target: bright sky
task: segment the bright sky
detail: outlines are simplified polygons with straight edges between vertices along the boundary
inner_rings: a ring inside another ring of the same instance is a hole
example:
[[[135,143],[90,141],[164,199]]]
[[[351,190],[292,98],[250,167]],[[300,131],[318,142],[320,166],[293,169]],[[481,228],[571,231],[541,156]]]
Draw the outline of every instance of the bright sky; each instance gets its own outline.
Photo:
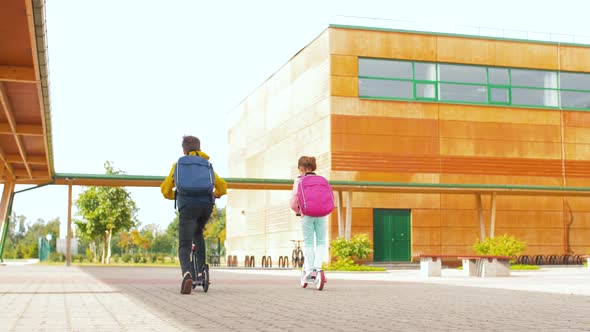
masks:
[[[227,113],[326,28],[336,15],[370,17],[431,23],[464,25],[571,34],[590,36],[588,17],[590,0],[504,0],[484,1],[462,0],[399,1],[389,0],[307,0],[291,1],[269,0],[220,0],[216,1],[188,0],[151,1],[141,0],[46,0],[46,7],[55,170],[60,173],[104,173],[103,162],[113,160],[114,166],[134,175],[167,175],[173,162],[181,155],[181,137],[185,134],[197,135],[202,141],[202,150],[209,154],[218,175],[232,177],[227,172]],[[13,210],[33,221],[39,218],[47,220],[58,217],[62,220],[61,237],[64,238],[67,215],[67,186],[49,186],[16,195]],[[140,210],[138,215],[142,225],[155,223],[165,228],[174,216],[173,202],[163,199],[158,188],[129,188]],[[78,187],[74,189],[74,200],[82,189]],[[27,188],[19,185],[16,190]]]

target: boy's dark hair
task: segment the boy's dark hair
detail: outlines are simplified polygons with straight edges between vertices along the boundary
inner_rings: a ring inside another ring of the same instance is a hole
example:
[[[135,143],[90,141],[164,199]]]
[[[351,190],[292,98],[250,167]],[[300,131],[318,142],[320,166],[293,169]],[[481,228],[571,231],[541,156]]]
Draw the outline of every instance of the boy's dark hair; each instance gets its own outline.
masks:
[[[303,156],[299,158],[298,163],[298,168],[301,167],[312,172],[316,170],[317,166],[315,157],[305,156]]]
[[[186,136],[183,136],[182,147],[185,152],[196,151],[200,151],[200,141],[197,137],[188,135],[184,135]]]

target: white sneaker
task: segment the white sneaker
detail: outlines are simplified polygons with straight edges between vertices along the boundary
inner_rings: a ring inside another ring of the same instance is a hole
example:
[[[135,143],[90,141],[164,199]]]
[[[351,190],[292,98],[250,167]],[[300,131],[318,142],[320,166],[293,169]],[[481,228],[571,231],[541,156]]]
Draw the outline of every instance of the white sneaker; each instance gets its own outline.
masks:
[[[306,274],[303,270],[301,274],[301,279],[300,281],[302,285],[307,282],[307,275],[308,277],[307,272]]]

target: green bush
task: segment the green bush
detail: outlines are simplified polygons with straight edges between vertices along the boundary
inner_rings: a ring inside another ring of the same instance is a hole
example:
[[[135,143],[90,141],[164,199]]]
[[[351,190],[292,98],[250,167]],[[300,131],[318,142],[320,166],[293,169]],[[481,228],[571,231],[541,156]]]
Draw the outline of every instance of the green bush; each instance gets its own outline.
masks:
[[[121,256],[121,260],[125,263],[129,263],[131,260],[131,255],[127,253],[126,253]]]
[[[120,257],[118,254],[113,254],[115,255],[112,255],[110,259],[112,263],[116,263],[120,261],[121,258]]]
[[[338,238],[330,243],[332,253],[337,259],[328,265],[325,264],[323,268],[327,270],[354,271],[378,271],[385,270],[382,268],[374,268],[361,265],[355,264],[354,259],[363,259],[368,257],[373,251],[371,248],[372,244],[367,235],[362,233],[356,235],[350,240],[346,240],[342,238]]]
[[[76,254],[78,255],[73,255],[72,258],[72,262],[78,262],[82,263],[84,260],[85,256],[81,254]]]
[[[342,238],[338,238],[331,242],[331,247],[333,255],[338,258],[352,258],[363,259],[368,257],[373,251],[371,248],[372,244],[367,235],[368,234],[361,233],[355,235],[352,239],[348,241]]]
[[[482,242],[478,241],[473,245],[473,249],[477,254],[484,255],[511,256],[519,255],[526,247],[526,243],[517,239],[513,236],[509,236],[505,233],[504,235],[492,238],[487,238]]]
[[[49,261],[52,262],[64,262],[65,260],[65,255],[64,255],[61,253],[55,252],[51,252],[49,255]]]

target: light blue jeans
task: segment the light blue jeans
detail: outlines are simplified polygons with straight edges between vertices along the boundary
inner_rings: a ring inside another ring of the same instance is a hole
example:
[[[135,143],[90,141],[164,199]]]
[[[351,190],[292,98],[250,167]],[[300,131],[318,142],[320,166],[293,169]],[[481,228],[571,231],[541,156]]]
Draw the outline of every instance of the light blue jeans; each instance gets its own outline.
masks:
[[[318,217],[302,216],[302,228],[305,246],[305,258],[304,269],[307,273],[315,269],[319,269],[322,267],[323,257],[326,247],[326,240],[327,232],[326,217]],[[315,244],[314,241],[314,234],[315,236]]]

